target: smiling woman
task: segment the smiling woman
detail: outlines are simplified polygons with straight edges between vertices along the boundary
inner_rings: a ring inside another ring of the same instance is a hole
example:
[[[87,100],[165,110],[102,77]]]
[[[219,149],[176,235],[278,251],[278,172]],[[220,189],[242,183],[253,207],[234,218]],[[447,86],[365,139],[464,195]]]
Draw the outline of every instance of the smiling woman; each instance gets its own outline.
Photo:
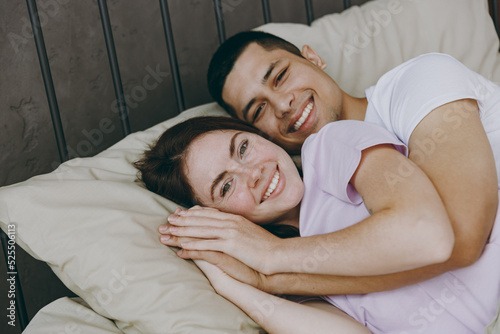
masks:
[[[187,152],[184,169],[188,182],[200,204],[241,215],[259,224],[281,221],[294,211],[294,225],[298,226],[298,206],[302,198],[304,190],[303,184],[297,169],[289,155],[280,147],[256,134],[232,130],[226,131],[213,131],[199,137],[192,142]],[[215,151],[213,147],[222,147]],[[200,187],[196,185],[208,185]]]
[[[162,134],[152,146],[150,150],[146,151],[143,158],[135,163],[135,165],[141,173],[142,180],[148,189],[166,198],[175,199],[178,204],[188,207],[198,204],[196,197],[184,174],[184,160],[189,146],[195,139],[209,131],[222,130],[233,130],[244,131],[257,134],[258,130],[248,125],[226,117],[199,117],[197,122],[187,121],[179,125],[174,126]]]
[[[149,175],[162,172],[162,164],[175,159],[184,188],[189,190],[190,204],[203,204],[209,208],[197,206],[186,211],[177,210],[169,219],[169,225],[160,227],[163,244],[182,247],[179,257],[209,261],[197,263],[209,279],[217,292],[241,308],[266,330],[275,333],[299,333],[294,312],[310,312],[314,320],[302,331],[324,333],[325,324],[338,317],[266,294],[255,288],[277,293],[297,294],[297,285],[272,284],[272,280],[304,273],[312,283],[319,277],[383,275],[443,262],[449,258],[454,242],[453,231],[442,202],[428,177],[406,157],[406,147],[394,136],[379,126],[357,121],[341,121],[330,123],[306,140],[302,153],[304,176],[303,182],[289,155],[282,149],[257,134],[253,128],[247,131],[235,120],[203,117],[190,119],[167,130],[138,164],[143,179],[149,189],[162,189],[178,182]],[[467,328],[486,326],[486,319],[466,318],[460,308],[479,303],[488,311],[488,319],[493,316],[500,290],[479,288],[495,286],[500,270],[477,286],[477,276],[471,274],[483,270],[499,256],[497,247],[488,244],[481,261],[467,269],[465,274],[450,271],[436,279],[386,293],[368,294],[363,298],[353,295],[333,295],[322,297],[325,301],[350,315],[341,322],[351,327],[344,333],[353,333],[364,329],[356,326],[355,320],[375,332],[398,332],[410,330],[413,308],[436,303],[440,295],[426,292],[440,291],[455,279],[468,289],[451,309],[445,309],[428,333],[441,333],[442,328],[451,328],[455,333]],[[269,223],[299,227],[302,238],[279,239],[263,229]],[[256,315],[255,300],[274,304],[276,311],[269,315]],[[413,171],[394,182],[387,182],[386,175],[397,175],[403,160]],[[379,311],[401,314],[401,304],[406,313],[387,322]],[[234,266],[227,273],[219,256],[229,256]],[[491,244],[498,243],[498,228],[492,233]],[[164,180],[161,185],[148,184],[156,180]],[[197,135],[186,135],[191,130]]]
[[[174,126],[163,134],[135,165],[139,169],[142,180],[148,189],[186,207],[190,207],[197,204],[213,207],[248,217],[256,223],[266,224],[265,229],[281,237],[298,236],[298,206],[303,194],[303,184],[297,169],[290,157],[285,151],[258,134],[258,130],[233,118],[223,117],[197,117]],[[287,217],[294,217],[293,225],[283,224]]]
[[[286,220],[279,216],[272,205],[274,197],[283,192],[281,196],[293,199],[284,205],[282,213],[295,207],[298,214],[298,206],[303,193],[303,187],[297,169],[288,155],[278,146],[264,139],[257,129],[234,118],[213,117],[197,117],[178,124],[163,133],[154,144],[135,165],[140,172],[141,179],[148,189],[187,208],[199,204],[216,207],[244,215],[251,215],[255,222],[265,223],[265,229],[282,238],[286,238],[298,236],[298,215],[292,225],[282,223],[272,224],[279,219]],[[244,188],[240,181],[245,182],[239,177],[244,169],[253,170],[249,165],[244,165],[242,161],[248,161],[248,152],[254,167],[267,157],[268,163],[265,170],[267,180],[264,175],[257,176],[257,184],[251,187],[251,192],[239,192]],[[224,168],[223,162],[232,162],[233,166],[241,167],[238,174],[232,174]],[[279,178],[276,187],[271,195],[270,190],[273,186],[273,180],[277,173]],[[264,218],[263,212],[275,212],[274,216]],[[251,208],[252,204],[260,208],[254,214]],[[286,180],[290,176],[289,186],[283,191]],[[267,147],[270,151],[265,156],[261,156]],[[203,158],[192,158],[198,154],[203,154]],[[214,151],[214,147],[223,149]],[[275,159],[271,156],[275,153]],[[268,190],[270,194],[266,197]]]

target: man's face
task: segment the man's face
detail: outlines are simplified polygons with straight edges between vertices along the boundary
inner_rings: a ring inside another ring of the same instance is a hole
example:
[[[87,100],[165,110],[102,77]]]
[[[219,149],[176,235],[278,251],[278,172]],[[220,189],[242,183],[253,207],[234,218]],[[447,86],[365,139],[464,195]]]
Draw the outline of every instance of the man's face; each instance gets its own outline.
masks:
[[[342,104],[342,92],[337,85],[323,70],[325,65],[316,53],[310,48],[303,50],[303,58],[281,49],[268,51],[255,43],[251,43],[243,52],[235,63],[225,82],[222,94],[223,101],[236,111],[238,118],[252,124],[262,131],[266,133],[276,142],[291,152],[299,152],[304,141],[311,134],[317,132],[326,124],[341,118]]]

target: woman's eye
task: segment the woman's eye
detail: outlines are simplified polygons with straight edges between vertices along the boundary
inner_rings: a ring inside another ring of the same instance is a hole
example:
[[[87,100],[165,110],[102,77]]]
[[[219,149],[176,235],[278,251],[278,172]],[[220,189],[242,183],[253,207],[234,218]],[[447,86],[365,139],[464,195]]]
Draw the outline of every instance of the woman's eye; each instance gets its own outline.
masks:
[[[227,190],[228,192],[231,186],[232,182],[233,181],[228,181],[230,182],[225,183],[222,188],[221,190],[221,194],[223,198],[227,192]]]
[[[244,157],[243,156],[247,148],[248,142],[248,140],[245,140],[240,147],[239,151],[240,157]]]

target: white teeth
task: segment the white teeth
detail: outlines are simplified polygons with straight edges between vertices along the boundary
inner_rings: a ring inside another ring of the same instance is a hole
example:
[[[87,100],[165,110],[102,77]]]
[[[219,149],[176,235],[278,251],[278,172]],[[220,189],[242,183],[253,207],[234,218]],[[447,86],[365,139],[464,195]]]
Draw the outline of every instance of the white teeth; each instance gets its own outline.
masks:
[[[294,129],[297,131],[300,128],[307,118],[311,111],[313,106],[313,102],[310,102],[306,107],[303,112],[301,117],[299,119],[294,125]]]
[[[275,190],[279,180],[279,171],[277,170],[274,175],[272,180],[263,198],[263,200],[266,200],[273,192]]]

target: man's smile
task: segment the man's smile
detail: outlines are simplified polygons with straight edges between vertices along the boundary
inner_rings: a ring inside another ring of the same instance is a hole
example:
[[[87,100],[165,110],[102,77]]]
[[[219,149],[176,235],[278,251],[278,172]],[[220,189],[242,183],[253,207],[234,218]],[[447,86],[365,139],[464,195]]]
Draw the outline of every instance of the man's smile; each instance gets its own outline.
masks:
[[[304,109],[299,119],[300,120],[297,120],[293,126],[295,131],[299,130],[309,115],[313,107],[313,101],[310,101]]]
[[[288,127],[287,132],[290,133],[296,132],[302,130],[306,131],[310,124],[305,123],[310,123],[311,113],[314,109],[315,105],[313,97],[312,96],[305,100],[297,109],[296,113],[290,120]]]

